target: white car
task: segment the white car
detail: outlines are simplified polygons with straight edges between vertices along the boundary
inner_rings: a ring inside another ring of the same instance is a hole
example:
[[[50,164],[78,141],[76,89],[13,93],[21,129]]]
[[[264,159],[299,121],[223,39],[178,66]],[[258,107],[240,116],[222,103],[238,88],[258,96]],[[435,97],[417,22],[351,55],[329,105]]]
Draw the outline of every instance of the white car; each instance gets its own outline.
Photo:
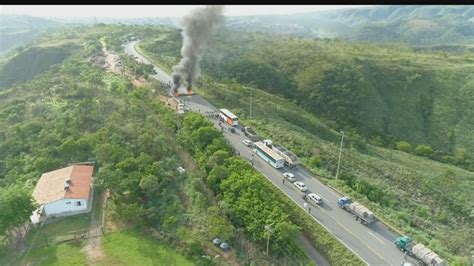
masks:
[[[286,172],[282,174],[284,175],[283,176],[287,179],[292,182],[296,181],[296,176],[295,178],[294,174],[287,172]]]
[[[246,139],[242,141],[246,146],[251,146],[252,145],[252,141]]]
[[[307,188],[305,184],[304,183],[300,181],[297,181],[293,183],[297,189],[298,188],[301,192],[302,190],[302,192],[307,191]]]
[[[310,200],[314,202],[314,203],[319,205],[323,203],[323,202],[322,198],[318,195],[314,193],[309,193],[307,196]]]

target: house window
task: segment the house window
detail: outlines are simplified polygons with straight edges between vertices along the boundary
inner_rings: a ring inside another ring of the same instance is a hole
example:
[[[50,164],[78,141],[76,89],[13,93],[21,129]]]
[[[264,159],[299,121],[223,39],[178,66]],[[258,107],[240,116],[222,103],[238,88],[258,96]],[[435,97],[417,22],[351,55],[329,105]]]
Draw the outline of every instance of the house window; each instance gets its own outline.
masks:
[[[65,205],[68,205],[72,203],[69,201],[65,203],[67,204]]]
[[[76,204],[76,206],[81,206],[83,204],[79,201],[77,201]]]

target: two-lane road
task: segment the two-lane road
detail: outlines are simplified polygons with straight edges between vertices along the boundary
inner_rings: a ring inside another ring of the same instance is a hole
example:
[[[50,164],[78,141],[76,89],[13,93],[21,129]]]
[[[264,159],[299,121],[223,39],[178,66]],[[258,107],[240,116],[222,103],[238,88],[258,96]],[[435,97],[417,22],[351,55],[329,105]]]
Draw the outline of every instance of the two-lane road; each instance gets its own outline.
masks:
[[[291,182],[287,181],[283,182],[282,172],[289,171],[294,173],[298,181],[303,181],[309,189],[307,191],[316,193],[322,196],[324,203],[320,206],[310,204],[312,213],[308,213],[313,219],[324,227],[364,261],[370,265],[400,265],[404,260],[404,255],[397,249],[393,243],[397,236],[387,229],[385,226],[378,222],[370,226],[365,226],[356,221],[352,215],[338,207],[337,200],[342,196],[322,183],[304,168],[300,167],[293,169],[283,169],[279,170],[274,168],[264,161],[253,152],[252,148],[245,146],[241,141],[246,138],[243,133],[237,126],[236,133],[231,133],[228,126],[224,125],[224,135],[227,140],[243,158],[249,161],[253,160],[255,168],[265,176],[286,195],[302,208],[304,203],[301,192],[296,189]],[[184,96],[186,103],[191,110],[197,112],[204,114],[208,112],[215,112],[218,110],[204,99],[198,95]],[[125,48],[126,52],[135,56],[144,62],[150,63],[138,53],[134,48],[135,42],[127,44]],[[152,77],[164,82],[168,82],[171,80],[169,75],[155,66],[158,74]],[[216,128],[220,129],[217,119],[213,118],[213,122]]]

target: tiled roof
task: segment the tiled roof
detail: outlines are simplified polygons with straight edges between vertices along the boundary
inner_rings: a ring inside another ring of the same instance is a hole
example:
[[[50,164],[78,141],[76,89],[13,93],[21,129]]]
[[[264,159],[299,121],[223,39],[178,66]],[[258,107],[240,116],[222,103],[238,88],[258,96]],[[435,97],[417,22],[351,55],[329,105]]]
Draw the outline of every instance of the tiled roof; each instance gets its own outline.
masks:
[[[47,203],[67,198],[76,199],[88,199],[91,189],[93,166],[87,165],[73,165],[64,168],[45,173],[41,177],[38,182],[33,193],[33,196],[38,203],[41,204]],[[66,181],[70,176],[71,182],[67,191],[64,189]]]

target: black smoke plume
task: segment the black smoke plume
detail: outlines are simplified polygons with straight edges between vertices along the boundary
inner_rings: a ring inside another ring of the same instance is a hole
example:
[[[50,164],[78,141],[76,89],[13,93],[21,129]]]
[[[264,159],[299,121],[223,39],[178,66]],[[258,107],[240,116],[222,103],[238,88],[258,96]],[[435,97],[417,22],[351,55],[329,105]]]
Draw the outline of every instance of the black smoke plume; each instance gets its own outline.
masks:
[[[221,21],[224,7],[222,6],[209,6],[197,9],[182,18],[178,23],[178,27],[182,30],[183,44],[181,50],[181,61],[173,67],[172,80],[173,78],[173,94],[177,93],[178,89],[181,85],[185,85],[187,88],[191,88],[200,75],[200,71],[199,62],[205,50],[207,40],[216,24]]]

